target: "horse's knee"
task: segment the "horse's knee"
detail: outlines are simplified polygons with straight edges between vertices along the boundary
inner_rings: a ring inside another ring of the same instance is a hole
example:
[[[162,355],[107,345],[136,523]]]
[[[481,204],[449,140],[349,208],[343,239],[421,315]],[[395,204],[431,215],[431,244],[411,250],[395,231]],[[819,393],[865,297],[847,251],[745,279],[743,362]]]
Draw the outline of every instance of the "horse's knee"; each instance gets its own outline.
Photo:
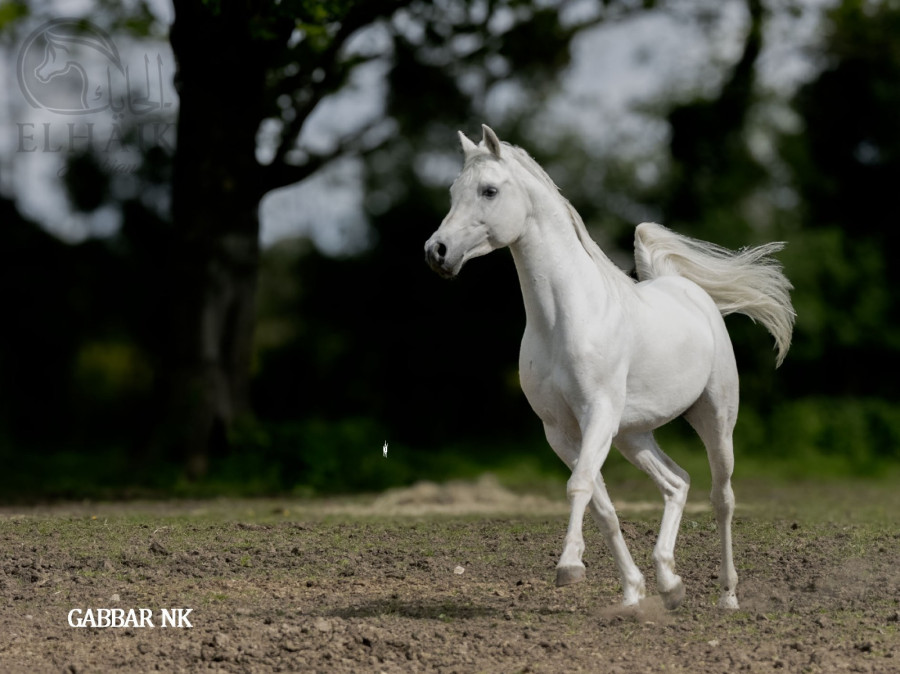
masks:
[[[589,498],[592,494],[594,489],[594,482],[588,477],[573,473],[567,483],[567,497],[571,500],[579,496],[585,497]]]
[[[710,496],[712,504],[716,512],[733,512],[735,505],[735,499],[733,491],[729,481],[726,481],[721,484],[714,485],[711,491]]]

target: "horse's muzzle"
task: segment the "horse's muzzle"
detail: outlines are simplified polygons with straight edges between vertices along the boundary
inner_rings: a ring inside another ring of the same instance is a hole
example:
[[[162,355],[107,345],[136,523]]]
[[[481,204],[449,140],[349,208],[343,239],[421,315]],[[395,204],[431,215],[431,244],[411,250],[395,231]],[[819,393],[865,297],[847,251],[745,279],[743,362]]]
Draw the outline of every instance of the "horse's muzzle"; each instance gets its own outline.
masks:
[[[455,276],[453,269],[447,263],[447,248],[445,244],[439,241],[435,241],[429,240],[425,246],[425,260],[432,270],[444,278],[451,278]]]

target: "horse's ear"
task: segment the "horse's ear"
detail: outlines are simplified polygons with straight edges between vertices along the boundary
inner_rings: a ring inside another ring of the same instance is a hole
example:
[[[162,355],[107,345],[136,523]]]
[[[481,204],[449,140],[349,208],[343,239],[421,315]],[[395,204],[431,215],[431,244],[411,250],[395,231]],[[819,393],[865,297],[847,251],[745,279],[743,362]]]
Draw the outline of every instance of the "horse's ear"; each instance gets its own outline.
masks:
[[[501,142],[493,130],[489,126],[482,124],[483,136],[482,142],[492,155],[499,159],[501,155]]]
[[[461,131],[458,132],[461,146],[463,151],[466,156],[477,150],[477,145],[471,140]]]

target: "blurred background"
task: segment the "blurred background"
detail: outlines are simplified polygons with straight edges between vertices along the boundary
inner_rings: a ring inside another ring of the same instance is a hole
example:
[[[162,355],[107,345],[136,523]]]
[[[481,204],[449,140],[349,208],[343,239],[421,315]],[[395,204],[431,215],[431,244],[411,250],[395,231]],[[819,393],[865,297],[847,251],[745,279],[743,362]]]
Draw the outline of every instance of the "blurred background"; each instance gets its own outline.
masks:
[[[798,316],[793,349],[777,372],[769,335],[740,315],[727,318],[742,375],[742,408],[736,432],[737,475],[764,478],[895,475],[900,451],[898,265],[891,262],[900,236],[895,193],[900,181],[900,3],[887,0],[440,0],[129,1],[77,0],[0,3],[0,322],[0,499],[236,494],[316,495],[378,490],[424,478],[442,480],[492,471],[508,484],[526,489],[552,483],[562,496],[562,472],[519,388],[516,361],[525,316],[511,258],[506,251],[471,262],[456,282],[442,281],[423,264],[422,245],[449,209],[448,187],[461,167],[457,128],[478,139],[482,122],[533,154],[578,209],[598,243],[627,272],[632,266],[633,227],[646,219],[732,248],[785,239],[784,262]],[[677,422],[661,432],[661,444],[684,466],[705,473],[703,446]],[[642,479],[612,455],[608,480]]]

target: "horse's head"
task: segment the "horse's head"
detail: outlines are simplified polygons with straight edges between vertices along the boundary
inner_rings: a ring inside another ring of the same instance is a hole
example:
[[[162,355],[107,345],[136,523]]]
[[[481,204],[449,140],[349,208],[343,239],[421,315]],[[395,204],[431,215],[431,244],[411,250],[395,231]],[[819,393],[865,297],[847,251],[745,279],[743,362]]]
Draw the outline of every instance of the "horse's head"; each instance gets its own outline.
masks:
[[[66,36],[60,36],[51,30],[47,30],[44,35],[46,40],[45,52],[43,61],[34,71],[35,75],[39,82],[46,84],[55,77],[68,73],[73,67],[80,68],[71,48],[72,44],[65,39]]]
[[[435,272],[445,277],[455,277],[468,260],[512,244],[519,236],[526,220],[529,201],[524,189],[511,172],[511,165],[502,155],[509,146],[503,147],[495,133],[488,126],[483,126],[483,140],[477,145],[460,132],[459,136],[465,158],[463,170],[451,187],[451,209],[438,229],[425,244],[426,261]]]

